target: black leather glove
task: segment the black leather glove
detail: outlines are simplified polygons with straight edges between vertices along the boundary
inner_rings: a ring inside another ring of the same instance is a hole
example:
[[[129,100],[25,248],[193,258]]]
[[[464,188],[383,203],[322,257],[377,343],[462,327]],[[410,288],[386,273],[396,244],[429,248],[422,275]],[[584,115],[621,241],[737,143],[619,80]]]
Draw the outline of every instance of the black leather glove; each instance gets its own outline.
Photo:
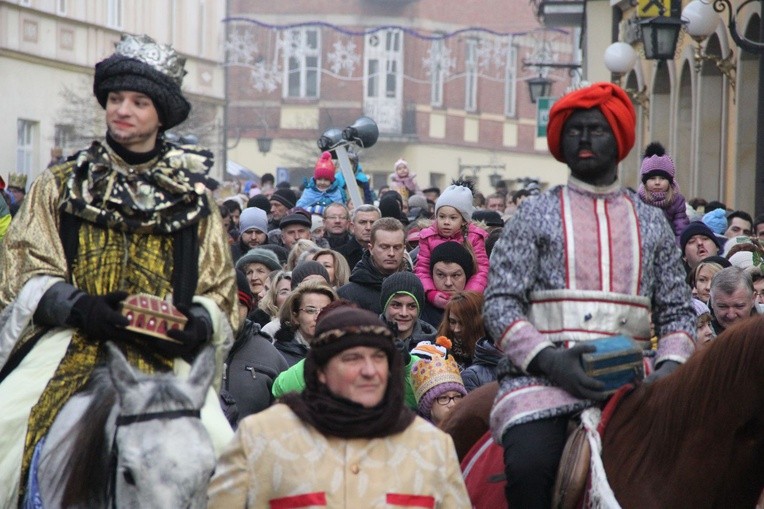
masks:
[[[678,368],[681,364],[675,361],[670,360],[666,360],[661,362],[660,366],[644,380],[644,383],[651,383],[672,373]]]
[[[180,357],[190,362],[196,355],[200,347],[209,340],[212,334],[212,328],[211,321],[205,310],[198,306],[193,309],[185,306],[178,306],[178,310],[189,318],[183,330],[175,329],[170,329],[166,335],[178,343],[160,340],[156,342],[156,348],[161,352],[169,357]]]
[[[606,399],[607,395],[602,391],[604,383],[588,376],[582,367],[581,354],[590,353],[596,350],[593,345],[579,344],[570,349],[554,348],[546,348],[539,352],[533,362],[538,370],[549,377],[553,382],[574,396],[597,401]]]
[[[71,312],[66,320],[66,325],[75,327],[83,331],[86,337],[92,341],[121,340],[128,340],[132,338],[132,333],[124,328],[129,324],[129,320],[120,313],[119,309],[123,300],[128,296],[128,292],[118,291],[102,296],[95,296],[83,292],[77,299],[72,306]]]

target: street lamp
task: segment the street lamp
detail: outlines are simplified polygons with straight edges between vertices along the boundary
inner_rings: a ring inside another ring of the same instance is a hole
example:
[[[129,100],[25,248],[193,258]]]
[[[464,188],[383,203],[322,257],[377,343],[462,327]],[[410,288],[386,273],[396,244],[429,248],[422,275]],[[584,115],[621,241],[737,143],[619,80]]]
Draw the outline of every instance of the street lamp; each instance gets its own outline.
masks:
[[[273,139],[267,136],[257,137],[257,141],[259,152],[265,156],[271,149]]]
[[[734,12],[730,0],[714,0],[711,10],[711,4],[698,0],[693,0],[684,9],[682,15],[686,20],[688,33],[695,38],[704,38],[710,36],[718,25],[719,15],[717,14],[726,10],[728,17],[728,27],[730,35],[737,46],[743,51],[759,56],[758,94],[758,112],[757,116],[758,122],[756,130],[756,152],[755,195],[754,204],[756,216],[764,212],[764,126],[761,121],[764,116],[764,22],[759,22],[759,34],[758,41],[749,40],[738,33],[736,18],[744,7],[758,0],[746,0],[741,3]],[[764,8],[764,0],[759,1]]]
[[[549,96],[551,92],[552,81],[549,79],[540,75],[537,77],[528,79],[527,82],[529,91],[530,99],[533,104],[536,104],[539,98]]]
[[[672,17],[658,16],[640,22],[641,34],[646,59],[655,60],[673,60],[679,33],[682,27],[682,22],[680,18]]]

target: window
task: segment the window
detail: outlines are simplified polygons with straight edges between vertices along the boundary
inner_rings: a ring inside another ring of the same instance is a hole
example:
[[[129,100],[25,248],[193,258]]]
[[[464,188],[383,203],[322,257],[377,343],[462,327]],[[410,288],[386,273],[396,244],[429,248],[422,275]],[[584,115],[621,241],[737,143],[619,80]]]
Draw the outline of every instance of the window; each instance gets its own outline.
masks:
[[[477,110],[477,80],[478,76],[477,71],[477,39],[467,39],[466,44],[465,69],[465,111],[473,111]]]
[[[197,30],[198,38],[198,51],[200,55],[204,53],[205,49],[206,41],[206,9],[205,0],[200,0],[199,5],[199,25]]]
[[[33,165],[33,158],[35,151],[34,142],[37,123],[32,121],[17,119],[17,152],[16,171],[27,175],[31,174]]]
[[[434,40],[431,48],[430,63],[431,79],[431,95],[430,102],[432,106],[443,106],[443,94],[445,71],[443,64],[443,59],[445,50],[443,40]]]
[[[505,78],[505,91],[504,95],[505,103],[505,115],[509,117],[514,117],[516,114],[516,78],[517,56],[517,49],[514,45],[510,45],[507,54],[507,60]]]
[[[122,28],[123,22],[123,4],[122,0],[107,0],[107,26],[114,28]]]
[[[73,149],[77,144],[75,126],[68,124],[56,124],[54,128],[54,145],[63,148],[65,153],[68,149]]]
[[[284,57],[286,74],[285,79],[286,87],[284,92],[286,97],[299,98],[318,98],[319,86],[320,52],[320,35],[318,29],[306,28],[287,31],[286,36]]]
[[[25,6],[31,6],[31,0],[21,0],[20,3],[20,5]]]
[[[67,11],[67,1],[65,0],[57,0],[56,4],[57,12],[58,15],[66,15]]]

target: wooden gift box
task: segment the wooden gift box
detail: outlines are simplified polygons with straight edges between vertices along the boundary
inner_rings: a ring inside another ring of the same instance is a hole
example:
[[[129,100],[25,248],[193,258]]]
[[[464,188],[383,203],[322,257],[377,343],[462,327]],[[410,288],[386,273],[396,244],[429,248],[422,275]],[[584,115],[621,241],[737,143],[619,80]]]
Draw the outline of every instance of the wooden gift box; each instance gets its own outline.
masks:
[[[596,347],[596,352],[582,354],[582,364],[585,371],[589,376],[605,383],[604,391],[610,394],[615,393],[621,386],[644,379],[643,352],[639,345],[630,337],[621,335],[603,338],[585,342]]]
[[[187,317],[175,308],[173,304],[158,297],[147,294],[135,294],[127,297],[122,303],[122,314],[127,317],[130,323],[126,328],[135,332],[171,342],[178,342],[166,335],[167,331],[174,329],[182,330],[187,322]]]

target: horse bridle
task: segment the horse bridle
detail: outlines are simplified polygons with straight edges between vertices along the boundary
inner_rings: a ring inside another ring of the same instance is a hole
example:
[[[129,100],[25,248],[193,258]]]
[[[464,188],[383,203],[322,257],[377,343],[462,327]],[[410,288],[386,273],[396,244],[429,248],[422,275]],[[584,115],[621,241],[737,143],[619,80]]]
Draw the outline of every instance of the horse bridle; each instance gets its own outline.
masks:
[[[116,440],[118,431],[120,427],[143,422],[162,419],[174,419],[187,417],[200,418],[200,409],[180,409],[178,410],[172,410],[129,415],[121,415],[117,416],[115,429],[113,437],[110,464],[110,483],[108,493],[111,503],[112,509],[117,509],[116,491],[118,452],[118,448]]]

